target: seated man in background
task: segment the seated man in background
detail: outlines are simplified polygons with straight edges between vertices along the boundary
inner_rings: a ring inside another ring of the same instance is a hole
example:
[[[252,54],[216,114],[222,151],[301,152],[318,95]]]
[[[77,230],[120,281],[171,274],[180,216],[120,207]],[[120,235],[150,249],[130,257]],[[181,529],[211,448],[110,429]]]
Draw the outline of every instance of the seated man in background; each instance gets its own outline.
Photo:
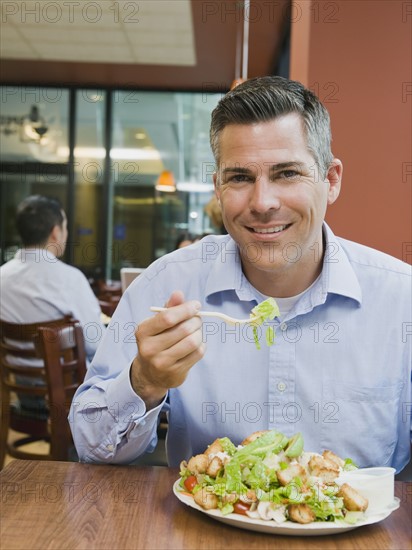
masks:
[[[12,323],[28,324],[56,320],[68,315],[80,322],[84,331],[86,352],[89,360],[93,358],[104,329],[101,319],[101,313],[98,301],[93,292],[87,279],[80,270],[59,260],[64,253],[68,236],[66,215],[58,201],[44,196],[34,195],[23,200],[18,206],[16,224],[23,246],[16,254],[14,258],[0,267],[0,287],[1,291],[0,312],[1,320]],[[20,404],[22,408],[38,410],[40,401],[33,402],[26,397]]]
[[[393,466],[399,473],[410,458],[411,374],[411,267],[396,258],[335,236],[324,220],[327,208],[339,197],[343,164],[332,154],[329,114],[315,95],[299,83],[275,76],[248,80],[225,95],[212,113],[211,144],[216,163],[215,190],[228,236],[208,236],[192,246],[167,254],[148,267],[123,296],[84,381],[72,401],[71,426],[80,460],[93,462],[128,463],[157,446],[156,425],[161,408],[168,411],[167,457],[171,467],[203,451],[215,438],[227,436],[237,445],[253,431],[275,429],[289,436],[302,431],[306,451],[321,452],[327,448],[361,466]],[[281,313],[266,325],[276,331],[275,345],[265,346],[263,330],[260,350],[255,346],[251,324],[227,325],[222,321],[199,317],[199,310],[217,311],[239,319],[248,318],[252,308],[270,296],[276,299]],[[151,315],[149,307],[167,304],[167,311]]]

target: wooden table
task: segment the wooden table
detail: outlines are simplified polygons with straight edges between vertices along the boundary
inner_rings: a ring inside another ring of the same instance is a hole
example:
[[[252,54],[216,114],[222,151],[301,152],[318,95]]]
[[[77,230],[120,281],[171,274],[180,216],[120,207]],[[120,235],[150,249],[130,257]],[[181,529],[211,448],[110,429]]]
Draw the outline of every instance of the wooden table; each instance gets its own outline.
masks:
[[[122,549],[209,549],[320,549],[407,550],[411,548],[411,517],[412,483],[396,482],[396,494],[401,500],[401,507],[382,522],[332,536],[300,537],[263,534],[245,530],[222,524],[179,502],[172,492],[172,486],[178,475],[177,469],[152,466],[143,467],[81,464],[77,463],[15,460],[0,473],[2,495],[0,527],[0,547],[5,550],[20,549],[63,550],[86,549]]]

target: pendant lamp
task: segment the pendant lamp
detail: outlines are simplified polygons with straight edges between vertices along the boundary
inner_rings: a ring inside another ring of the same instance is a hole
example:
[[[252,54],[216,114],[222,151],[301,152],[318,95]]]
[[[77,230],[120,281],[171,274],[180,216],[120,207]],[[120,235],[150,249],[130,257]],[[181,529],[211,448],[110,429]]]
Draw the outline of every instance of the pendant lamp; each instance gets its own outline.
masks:
[[[174,176],[172,171],[168,170],[163,170],[160,174],[156,182],[155,189],[161,192],[176,192],[176,184]]]

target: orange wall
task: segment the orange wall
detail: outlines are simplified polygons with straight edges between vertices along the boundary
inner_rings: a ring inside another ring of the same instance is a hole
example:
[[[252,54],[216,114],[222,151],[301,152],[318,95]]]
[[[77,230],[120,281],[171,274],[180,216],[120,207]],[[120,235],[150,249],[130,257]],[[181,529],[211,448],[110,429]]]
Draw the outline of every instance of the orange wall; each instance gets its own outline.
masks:
[[[412,2],[400,0],[338,0],[332,1],[296,0],[292,11],[291,78],[302,82],[318,95],[330,112],[332,125],[334,155],[342,160],[344,167],[343,187],[339,199],[328,211],[327,220],[336,234],[381,250],[412,264],[412,164],[411,160],[412,142],[412,58]]]

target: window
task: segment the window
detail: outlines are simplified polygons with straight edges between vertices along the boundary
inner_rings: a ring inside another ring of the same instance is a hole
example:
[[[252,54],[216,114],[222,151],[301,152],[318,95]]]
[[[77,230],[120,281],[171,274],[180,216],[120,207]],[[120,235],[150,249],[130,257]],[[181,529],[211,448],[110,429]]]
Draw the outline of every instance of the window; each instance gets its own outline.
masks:
[[[17,204],[29,194],[40,193],[59,197],[66,210],[69,220],[68,260],[90,277],[119,279],[120,267],[145,267],[158,257],[172,250],[180,233],[186,230],[198,235],[211,231],[210,221],[202,209],[212,196],[212,177],[214,166],[208,138],[211,112],[221,97],[217,94],[79,89],[72,92],[65,89],[3,86],[1,90],[2,98],[1,131],[0,135],[2,168],[1,175],[2,211],[1,234],[2,262],[6,261],[19,245],[14,225],[14,215]],[[156,182],[163,169],[172,171],[178,188],[171,193],[156,190]],[[74,145],[70,156],[70,143]]]

